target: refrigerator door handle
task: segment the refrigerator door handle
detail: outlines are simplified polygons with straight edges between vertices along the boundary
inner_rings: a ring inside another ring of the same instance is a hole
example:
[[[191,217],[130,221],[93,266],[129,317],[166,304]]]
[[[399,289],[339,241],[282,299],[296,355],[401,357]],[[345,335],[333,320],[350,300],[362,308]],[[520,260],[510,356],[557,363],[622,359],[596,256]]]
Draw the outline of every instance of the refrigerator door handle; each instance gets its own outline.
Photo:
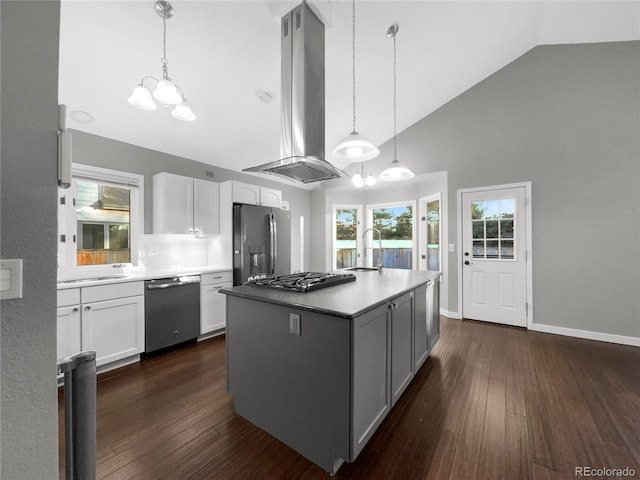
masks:
[[[277,227],[275,219],[275,215],[273,213],[269,213],[269,218],[270,240],[270,255],[271,264],[270,266],[272,276],[275,274],[275,269],[277,258]]]

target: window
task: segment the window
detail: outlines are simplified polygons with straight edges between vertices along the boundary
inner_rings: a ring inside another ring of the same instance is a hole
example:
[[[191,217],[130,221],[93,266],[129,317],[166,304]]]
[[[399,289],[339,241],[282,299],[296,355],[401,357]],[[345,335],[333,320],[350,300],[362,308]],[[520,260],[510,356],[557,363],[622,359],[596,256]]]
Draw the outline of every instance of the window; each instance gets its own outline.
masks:
[[[74,164],[72,171],[73,180],[70,189],[60,189],[59,222],[60,245],[59,252],[59,268],[64,272],[84,270],[90,267],[137,263],[136,236],[142,233],[143,217],[142,200],[143,177],[134,174]]]
[[[359,239],[361,235],[360,220],[362,213],[362,206],[334,206],[333,224],[334,236],[333,268],[338,269],[348,268],[358,266],[360,254],[359,249]]]
[[[438,193],[421,199],[421,220],[422,224],[421,239],[421,259],[427,261],[422,263],[421,267],[431,271],[441,271],[441,265],[441,194]]]
[[[380,232],[382,241],[382,266],[388,268],[413,269],[414,261],[414,250],[413,246],[414,232],[414,220],[415,202],[406,202],[399,204],[368,206],[369,224]],[[378,266],[379,256],[378,241],[377,234],[370,232],[367,236],[365,242],[365,255],[368,266]]]
[[[471,202],[472,236],[472,244],[473,258],[514,260],[514,242],[515,198]]]

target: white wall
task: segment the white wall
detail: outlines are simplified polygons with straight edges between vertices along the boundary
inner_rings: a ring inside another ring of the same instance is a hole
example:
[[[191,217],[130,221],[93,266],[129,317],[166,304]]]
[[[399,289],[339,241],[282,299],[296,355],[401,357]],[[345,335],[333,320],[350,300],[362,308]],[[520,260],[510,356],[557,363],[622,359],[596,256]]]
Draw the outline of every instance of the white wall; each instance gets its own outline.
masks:
[[[4,479],[53,479],[58,477],[56,357],[56,299],[57,175],[56,151],[58,80],[58,57],[60,2],[52,1],[0,1],[1,33],[1,204],[1,255],[3,259],[23,258],[23,298],[1,301],[0,424],[0,477]]]

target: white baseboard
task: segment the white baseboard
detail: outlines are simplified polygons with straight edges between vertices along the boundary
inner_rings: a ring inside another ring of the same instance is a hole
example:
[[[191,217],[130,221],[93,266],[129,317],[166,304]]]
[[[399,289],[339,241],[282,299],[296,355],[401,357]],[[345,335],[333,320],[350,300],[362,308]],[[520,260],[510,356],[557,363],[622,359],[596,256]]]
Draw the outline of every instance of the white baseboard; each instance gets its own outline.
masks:
[[[454,312],[442,309],[440,309],[440,315],[446,316],[446,317],[454,319],[460,319],[462,318],[458,312]]]
[[[555,326],[534,323],[530,325],[529,330],[541,332],[568,336],[573,337],[607,342],[632,346],[640,346],[640,338],[634,337],[610,334]]]

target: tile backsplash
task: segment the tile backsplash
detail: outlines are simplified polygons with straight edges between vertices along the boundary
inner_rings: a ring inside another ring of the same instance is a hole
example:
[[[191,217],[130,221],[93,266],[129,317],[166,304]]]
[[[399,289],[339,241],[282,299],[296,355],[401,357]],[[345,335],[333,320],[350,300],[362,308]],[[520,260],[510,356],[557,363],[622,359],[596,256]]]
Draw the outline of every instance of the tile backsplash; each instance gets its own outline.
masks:
[[[160,270],[170,268],[183,268],[207,266],[213,265],[209,260],[209,256],[211,248],[211,243],[215,240],[211,237],[204,237],[200,238],[189,235],[152,235],[143,235],[140,247],[139,257],[141,266],[150,270]]]

